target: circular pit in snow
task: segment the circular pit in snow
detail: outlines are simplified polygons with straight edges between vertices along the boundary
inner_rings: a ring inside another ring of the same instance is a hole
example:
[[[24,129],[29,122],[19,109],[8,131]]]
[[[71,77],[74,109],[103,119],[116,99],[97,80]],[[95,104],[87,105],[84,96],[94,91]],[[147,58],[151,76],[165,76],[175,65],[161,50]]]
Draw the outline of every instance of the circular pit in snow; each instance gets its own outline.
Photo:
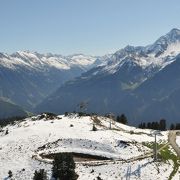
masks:
[[[94,155],[80,153],[76,153],[72,152],[71,153],[73,156],[74,161],[77,162],[92,161],[108,160],[112,160],[113,159],[105,157]],[[40,155],[42,159],[46,159],[53,160],[56,154],[57,155],[62,153],[54,153],[52,154],[40,154]]]

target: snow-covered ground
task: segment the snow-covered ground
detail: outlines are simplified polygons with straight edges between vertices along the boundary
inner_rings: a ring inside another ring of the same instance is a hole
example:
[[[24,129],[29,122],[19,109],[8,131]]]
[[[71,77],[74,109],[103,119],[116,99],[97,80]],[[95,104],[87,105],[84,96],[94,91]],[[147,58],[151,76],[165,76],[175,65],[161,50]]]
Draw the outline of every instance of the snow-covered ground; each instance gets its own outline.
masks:
[[[51,164],[45,163],[37,160],[42,154],[46,155],[61,152],[70,152],[101,156],[108,158],[114,159],[115,162],[106,162],[108,163],[100,166],[85,166],[78,162],[76,170],[79,175],[79,179],[90,180],[96,178],[99,174],[104,179],[120,179],[120,177],[125,178],[127,174],[131,174],[132,179],[168,179],[169,175],[172,170],[172,162],[166,163],[161,163],[160,165],[153,163],[151,158],[145,159],[138,161],[133,161],[128,163],[124,161],[152,151],[150,149],[142,145],[142,142],[150,142],[154,141],[151,130],[143,130],[113,122],[109,130],[110,123],[110,119],[102,117],[79,117],[76,115],[69,116],[67,117],[62,115],[57,117],[54,119],[39,119],[40,116],[29,118],[13,126],[9,125],[0,131],[0,180],[6,177],[9,170],[13,171],[14,178],[19,180],[32,179],[35,170],[40,169],[46,169],[50,176],[51,168]],[[162,132],[163,136],[158,137],[158,142],[167,142],[167,132]],[[96,123],[97,131],[92,131],[92,125]],[[8,134],[5,133],[8,128]],[[93,168],[94,172],[90,173]]]
[[[80,179],[85,180],[92,180],[97,177],[99,176],[100,177],[104,180],[121,180],[130,179],[135,180],[133,179],[141,180],[139,179],[146,180],[156,180],[154,179],[160,180],[164,180],[168,179],[170,172],[171,174],[172,168],[172,164],[157,163],[153,163],[152,159],[146,159],[138,161],[127,163],[118,162],[101,166],[85,167],[87,166],[79,166],[77,167],[77,171],[80,176]]]
[[[176,136],[176,142],[179,147],[180,147],[180,135]]]

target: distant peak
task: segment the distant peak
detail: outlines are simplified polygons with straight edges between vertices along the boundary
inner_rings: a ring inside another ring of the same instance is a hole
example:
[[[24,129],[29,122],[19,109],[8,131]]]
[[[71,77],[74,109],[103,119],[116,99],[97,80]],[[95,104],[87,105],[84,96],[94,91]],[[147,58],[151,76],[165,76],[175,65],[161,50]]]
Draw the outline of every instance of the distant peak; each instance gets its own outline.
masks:
[[[123,49],[127,52],[133,52],[131,53],[135,52],[138,52],[142,50],[144,48],[141,46],[133,46],[129,45],[127,46]]]
[[[165,37],[172,40],[180,40],[180,30],[175,28],[173,29],[168,33],[167,33]]]
[[[70,57],[81,56],[86,56],[82,53],[77,53],[69,55]]]
[[[177,34],[180,34],[180,30],[176,28],[174,28],[168,33],[171,34],[175,34],[173,33]]]
[[[28,50],[23,50],[21,51],[17,51],[17,53],[32,53]]]
[[[128,45],[123,49],[129,50],[133,50],[134,48],[134,46]]]
[[[169,45],[175,43],[180,42],[180,30],[176,28],[173,28],[170,32],[165,35],[160,37],[160,38],[149,48],[151,53],[151,51],[155,51],[159,54],[160,52],[160,54],[166,50]]]

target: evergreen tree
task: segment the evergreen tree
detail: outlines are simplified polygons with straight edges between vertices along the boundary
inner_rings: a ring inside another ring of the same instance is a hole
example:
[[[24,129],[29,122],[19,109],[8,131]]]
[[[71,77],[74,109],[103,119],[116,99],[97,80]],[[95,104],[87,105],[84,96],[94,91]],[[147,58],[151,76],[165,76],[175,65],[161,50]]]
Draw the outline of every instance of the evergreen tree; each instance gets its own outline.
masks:
[[[142,129],[145,129],[146,127],[146,123],[140,123],[138,127]]]
[[[165,119],[161,119],[159,125],[160,127],[159,128],[160,130],[165,131],[166,129],[166,120]]]
[[[9,170],[8,172],[8,176],[10,179],[13,175],[11,170]]]
[[[170,126],[170,130],[174,130],[175,129],[175,125],[172,123]]]
[[[118,118],[118,122],[122,123],[123,124],[127,124],[128,122],[128,121],[125,115],[123,114]]]
[[[52,172],[52,176],[56,179],[65,180],[75,180],[79,177],[78,176],[75,172],[75,165],[72,154],[68,153],[63,153],[56,155],[53,162]]]
[[[180,123],[177,123],[175,128],[176,130],[180,130]]]
[[[159,130],[160,127],[158,122],[155,122],[154,127],[155,125],[154,129],[156,130]]]
[[[152,122],[151,125],[151,129],[158,130],[159,130],[159,123],[157,122]]]
[[[120,116],[117,116],[116,119],[116,121],[120,123]]]
[[[6,128],[5,135],[9,134],[9,130],[7,129]]]
[[[147,123],[147,128],[150,129],[152,128],[152,126],[150,122]]]
[[[147,128],[146,127],[146,123],[143,123],[142,126],[143,129]]]
[[[33,180],[47,180],[47,175],[45,170],[43,169],[38,170],[40,171],[35,171],[34,175]]]
[[[138,128],[144,129],[143,128],[142,124],[141,122],[138,126]]]

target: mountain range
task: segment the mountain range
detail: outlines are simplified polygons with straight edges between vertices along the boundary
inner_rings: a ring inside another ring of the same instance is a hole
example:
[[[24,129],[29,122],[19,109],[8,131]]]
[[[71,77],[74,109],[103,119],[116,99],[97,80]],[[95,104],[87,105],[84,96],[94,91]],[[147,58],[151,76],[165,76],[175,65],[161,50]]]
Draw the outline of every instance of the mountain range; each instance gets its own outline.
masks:
[[[172,29],[170,32],[160,38],[152,44],[144,47],[140,46],[136,47],[128,46],[112,54],[105,63],[91,69],[80,76],[64,84],[35,108],[39,112],[48,110],[57,113],[63,113],[66,111],[75,111],[79,102],[87,102],[87,112],[94,112],[102,114],[109,112],[116,114],[124,113],[127,114],[130,123],[135,124],[145,121],[155,121],[164,118],[171,122],[178,122],[180,115],[178,108],[180,97],[178,92],[180,88],[180,73],[179,69],[180,59],[178,54],[180,53],[180,30],[176,29]]]
[[[96,61],[97,57],[90,56],[86,56],[81,54],[77,54],[69,56],[64,56],[53,54],[40,54],[36,52],[20,51],[10,55],[4,53],[0,53],[0,97],[6,100],[6,105],[9,100],[12,104],[20,106],[27,111],[32,111],[35,106],[42,101],[45,97],[49,95],[59,87],[62,83],[75,77],[86,71],[94,66],[100,62]],[[0,117],[4,117],[2,116],[0,111]]]
[[[130,123],[136,125],[141,122],[146,121],[156,121],[162,118],[166,119],[170,122],[178,122],[180,115],[178,108],[180,100],[180,47],[180,29],[173,29],[168,33],[161,37],[151,45],[134,47],[129,45],[112,54],[106,55],[102,57],[88,56],[80,54],[76,54],[71,56],[64,56],[53,54],[40,54],[36,52],[20,51],[10,55],[3,53],[0,54],[0,96],[28,111],[35,112],[43,112],[45,111],[57,113],[63,113],[67,111],[78,111],[78,104],[84,102],[87,104],[86,111],[102,114],[111,112],[115,114],[126,113]]]

